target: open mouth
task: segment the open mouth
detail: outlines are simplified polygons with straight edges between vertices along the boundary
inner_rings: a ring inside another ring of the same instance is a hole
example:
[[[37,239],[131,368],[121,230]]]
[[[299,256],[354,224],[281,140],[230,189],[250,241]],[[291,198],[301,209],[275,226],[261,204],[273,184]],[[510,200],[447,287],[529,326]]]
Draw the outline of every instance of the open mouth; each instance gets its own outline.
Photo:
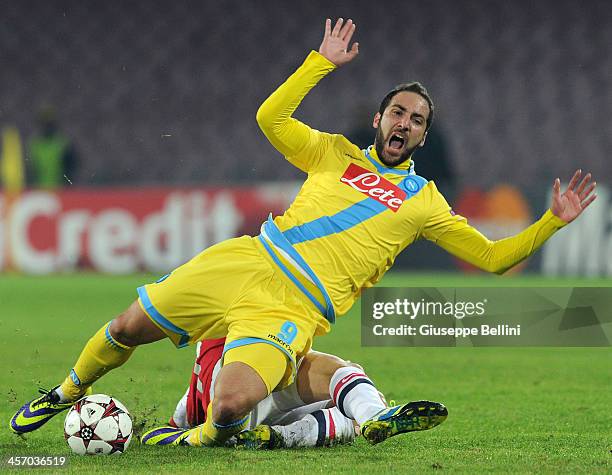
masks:
[[[389,148],[396,150],[401,150],[403,147],[405,142],[405,138],[398,134],[394,133],[395,134],[392,134],[389,140]]]

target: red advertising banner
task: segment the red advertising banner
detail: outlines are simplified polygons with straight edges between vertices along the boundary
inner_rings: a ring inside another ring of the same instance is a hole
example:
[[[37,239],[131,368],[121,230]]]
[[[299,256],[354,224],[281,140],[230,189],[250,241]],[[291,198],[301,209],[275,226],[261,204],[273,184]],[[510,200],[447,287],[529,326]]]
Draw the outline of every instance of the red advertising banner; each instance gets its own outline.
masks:
[[[58,192],[40,191],[27,191],[17,196],[0,195],[0,272],[8,270],[39,274],[88,270],[117,274],[144,271],[164,273],[180,265],[209,246],[226,239],[246,234],[256,235],[268,214],[278,215],[288,207],[300,187],[298,183],[283,183],[248,187],[224,188],[196,188],[72,189]],[[581,218],[580,226],[571,226],[554,236],[543,248],[540,270],[549,275],[576,275],[595,276],[612,275],[612,220],[608,211],[611,199],[608,187],[598,186],[598,199]],[[512,189],[501,187],[487,193],[464,190],[455,201],[454,210],[470,218],[470,222],[491,239],[499,239],[520,231],[533,220],[525,200]],[[444,253],[434,248],[429,250],[420,268],[439,268],[470,271],[464,263],[444,261],[436,267],[437,256]],[[414,261],[410,260],[406,267],[415,271]],[[537,209],[546,209],[541,203],[537,203]]]
[[[277,215],[286,210],[299,188],[293,184],[275,185],[239,188],[176,189],[172,188],[106,189],[86,189],[55,192],[29,191],[8,200],[7,196],[0,195],[0,251],[0,271],[10,267],[19,271],[42,274],[54,272],[87,269],[111,273],[127,273],[139,271],[165,272],[185,262],[207,247],[223,240],[245,234],[258,234],[260,225],[270,213]]]

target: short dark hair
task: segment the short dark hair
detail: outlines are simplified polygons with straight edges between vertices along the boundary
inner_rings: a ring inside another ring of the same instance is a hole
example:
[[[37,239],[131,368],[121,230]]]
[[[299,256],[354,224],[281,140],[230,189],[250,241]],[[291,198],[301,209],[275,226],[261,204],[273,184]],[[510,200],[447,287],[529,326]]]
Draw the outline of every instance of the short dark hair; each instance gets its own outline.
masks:
[[[430,110],[426,122],[426,132],[430,128],[433,120],[434,112],[434,104],[426,88],[418,82],[407,83],[399,84],[386,94],[382,101],[379,108],[379,113],[382,115],[394,96],[401,92],[407,91],[408,92],[412,92],[417,94],[424,98],[427,102]]]

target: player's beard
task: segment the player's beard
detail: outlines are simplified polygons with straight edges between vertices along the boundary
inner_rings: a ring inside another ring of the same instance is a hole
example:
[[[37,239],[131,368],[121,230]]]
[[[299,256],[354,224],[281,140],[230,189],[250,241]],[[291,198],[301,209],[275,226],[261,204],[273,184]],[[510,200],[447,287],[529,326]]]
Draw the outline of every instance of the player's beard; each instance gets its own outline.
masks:
[[[416,149],[418,144],[411,148],[406,148],[400,156],[396,158],[389,158],[384,155],[384,146],[386,141],[383,135],[381,128],[379,127],[377,130],[375,140],[375,149],[380,160],[384,165],[391,167],[395,167],[403,163],[411,157],[413,153]]]

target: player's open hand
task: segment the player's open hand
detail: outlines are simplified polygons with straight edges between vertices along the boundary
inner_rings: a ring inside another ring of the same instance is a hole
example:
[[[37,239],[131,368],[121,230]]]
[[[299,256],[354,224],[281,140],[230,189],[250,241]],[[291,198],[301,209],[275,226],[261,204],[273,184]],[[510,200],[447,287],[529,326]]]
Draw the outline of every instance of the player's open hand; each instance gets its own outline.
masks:
[[[553,193],[551,211],[559,218],[568,223],[572,222],[576,218],[595,200],[597,195],[593,192],[596,186],[596,182],[591,182],[591,174],[589,173],[581,180],[579,185],[577,186],[579,180],[583,172],[579,169],[574,174],[565,192],[560,193],[560,182],[559,178],[555,179],[553,186]]]
[[[339,17],[332,31],[331,23],[331,19],[327,19],[325,23],[325,30],[324,37],[319,49],[319,53],[338,67],[353,60],[358,55],[358,42],[353,43],[349,51],[348,47],[355,31],[356,26],[350,18],[346,22]]]

